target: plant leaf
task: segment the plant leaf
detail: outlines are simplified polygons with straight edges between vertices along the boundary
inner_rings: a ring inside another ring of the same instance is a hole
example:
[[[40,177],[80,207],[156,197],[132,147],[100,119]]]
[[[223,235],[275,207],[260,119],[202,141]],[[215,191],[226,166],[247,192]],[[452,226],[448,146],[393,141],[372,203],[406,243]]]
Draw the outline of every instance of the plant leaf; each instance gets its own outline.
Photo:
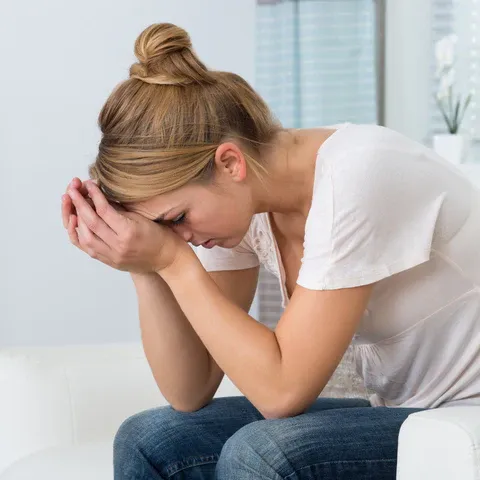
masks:
[[[461,100],[460,94],[459,97],[457,101],[456,100],[455,111],[452,124],[454,131],[451,133],[457,133],[459,128],[458,117],[460,109]]]
[[[465,101],[463,108],[463,110],[458,121],[458,125],[460,126],[462,122],[466,111],[468,107],[473,96],[471,92],[466,98]]]
[[[453,115],[452,97],[453,95],[452,90],[452,86],[450,85],[448,88],[448,93],[449,109],[449,113],[450,119]]]
[[[436,102],[443,117],[447,125],[449,132],[451,132],[452,128],[448,117],[443,106],[443,103],[435,97],[436,101]]]

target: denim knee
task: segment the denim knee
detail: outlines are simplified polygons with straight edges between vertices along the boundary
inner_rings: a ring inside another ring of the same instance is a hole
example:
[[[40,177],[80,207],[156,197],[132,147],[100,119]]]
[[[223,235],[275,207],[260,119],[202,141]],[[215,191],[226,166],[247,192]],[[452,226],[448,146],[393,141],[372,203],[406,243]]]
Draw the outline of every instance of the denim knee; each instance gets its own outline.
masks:
[[[299,415],[294,417],[256,421],[245,426],[232,435],[223,446],[217,465],[217,480],[246,480],[252,478],[268,478],[274,480],[301,478],[315,478],[329,479],[338,478],[394,478],[396,465],[398,431],[403,420],[410,413],[384,407],[374,409],[362,406],[356,408],[334,409]]]
[[[262,417],[244,397],[216,398],[202,409],[194,412],[179,412],[168,406],[151,409],[137,414],[125,420],[118,430],[114,442],[114,458],[115,480],[138,480],[172,478],[176,475],[183,475],[187,478],[210,478],[214,473],[216,464],[225,442],[235,432],[244,427],[246,423]]]
[[[201,478],[202,473],[195,470],[213,471],[221,448],[215,441],[218,428],[216,421],[217,413],[214,408],[210,407],[191,413],[179,412],[168,406],[148,410],[134,415],[123,422],[114,438],[114,464],[115,480],[157,480],[169,478],[183,471],[188,471],[192,478]]]
[[[254,478],[262,478],[281,479],[277,472],[277,459],[275,454],[279,452],[275,445],[268,445],[272,440],[269,430],[269,423],[272,420],[259,420],[243,427],[230,437],[224,445],[217,463],[216,472],[216,478],[219,480],[238,480]]]
[[[145,433],[144,430],[149,411],[137,413],[123,421],[115,435],[113,446],[115,456],[126,449],[136,449],[142,446],[142,433]]]
[[[157,429],[153,430],[149,429],[150,421],[153,410],[148,410],[136,414],[126,419],[121,425],[114,438],[113,449],[114,476],[115,480],[138,480],[155,479],[159,480],[163,478],[153,464],[160,462],[162,455],[158,455],[158,444],[161,445],[162,433]],[[155,440],[160,440],[157,444],[152,435],[155,435]],[[165,457],[169,455],[169,452],[164,452]],[[151,457],[155,454],[155,462]]]

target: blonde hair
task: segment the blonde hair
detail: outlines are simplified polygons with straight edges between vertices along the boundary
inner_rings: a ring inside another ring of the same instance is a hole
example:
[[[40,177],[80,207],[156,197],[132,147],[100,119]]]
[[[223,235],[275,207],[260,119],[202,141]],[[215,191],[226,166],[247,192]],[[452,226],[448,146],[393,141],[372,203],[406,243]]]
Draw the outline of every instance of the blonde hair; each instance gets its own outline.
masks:
[[[192,182],[208,183],[213,180],[214,158],[217,147],[224,141],[236,140],[247,162],[247,168],[259,178],[268,173],[260,159],[259,146],[270,144],[282,127],[263,100],[245,80],[235,73],[209,70],[194,53],[189,35],[181,28],[168,22],[148,26],[135,41],[135,54],[138,60],[130,69],[130,78],[119,84],[108,98],[99,115],[99,124],[102,136],[96,161],[89,167],[89,176],[95,180],[109,200],[120,203],[139,202],[176,189]]]

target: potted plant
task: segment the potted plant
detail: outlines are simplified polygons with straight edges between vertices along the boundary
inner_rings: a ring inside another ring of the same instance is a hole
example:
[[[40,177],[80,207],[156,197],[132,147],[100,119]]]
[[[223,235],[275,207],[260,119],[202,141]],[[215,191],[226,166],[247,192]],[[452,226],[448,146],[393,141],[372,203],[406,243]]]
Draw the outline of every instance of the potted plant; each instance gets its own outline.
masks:
[[[460,127],[466,111],[472,97],[471,92],[464,98],[460,95],[454,96],[453,88],[455,81],[455,46],[457,42],[457,36],[453,34],[444,37],[437,42],[435,46],[436,67],[436,77],[439,78],[439,86],[435,100],[445,121],[448,133],[434,135],[433,142],[434,151],[453,163],[459,164],[465,159],[468,153],[470,143],[470,139],[468,134],[460,132]]]

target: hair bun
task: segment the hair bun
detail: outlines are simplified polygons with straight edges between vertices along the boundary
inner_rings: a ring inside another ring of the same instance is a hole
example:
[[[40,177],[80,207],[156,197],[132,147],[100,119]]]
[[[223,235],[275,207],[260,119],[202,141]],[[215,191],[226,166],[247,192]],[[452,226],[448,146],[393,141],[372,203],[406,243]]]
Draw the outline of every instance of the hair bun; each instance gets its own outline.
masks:
[[[187,32],[182,28],[170,23],[160,23],[149,26],[140,34],[135,43],[135,54],[139,62],[132,65],[130,69],[130,76],[149,83],[158,84],[182,85],[195,82],[202,83],[213,83],[214,79],[208,69],[198,58],[193,50],[191,40]]]

